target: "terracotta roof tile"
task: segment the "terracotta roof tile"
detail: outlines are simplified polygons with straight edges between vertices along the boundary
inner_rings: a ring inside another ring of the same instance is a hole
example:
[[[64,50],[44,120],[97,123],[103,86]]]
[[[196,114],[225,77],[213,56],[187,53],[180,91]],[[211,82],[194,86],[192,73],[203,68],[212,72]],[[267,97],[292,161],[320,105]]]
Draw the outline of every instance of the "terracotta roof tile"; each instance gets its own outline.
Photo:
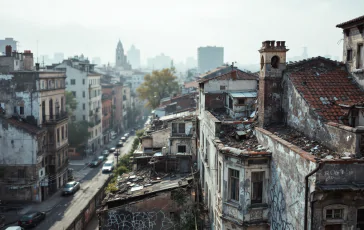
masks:
[[[345,27],[358,22],[363,21],[364,23],[364,15],[359,17],[358,17],[345,22],[341,23],[337,25],[336,26],[336,27],[341,28]]]
[[[349,107],[355,104],[360,104],[364,102],[364,92],[358,87],[344,67],[344,66],[328,59],[317,58],[295,64],[291,67],[287,67],[290,79],[295,87],[311,108],[316,109],[316,113],[328,121],[339,123],[345,123],[345,122]],[[344,103],[348,107],[341,106],[339,105]]]
[[[199,83],[203,83],[208,81],[217,79],[220,80],[224,80],[237,78],[234,80],[258,80],[258,77],[252,74],[244,72],[245,71],[238,70],[234,70],[228,73],[222,75],[211,78],[203,78],[198,81]],[[236,72],[236,76],[235,74]]]
[[[34,135],[38,134],[42,132],[44,132],[47,130],[44,128],[40,128],[36,126],[38,125],[34,125],[27,123],[11,118],[9,119],[5,119],[6,122],[18,128],[25,130],[26,132],[31,134]]]

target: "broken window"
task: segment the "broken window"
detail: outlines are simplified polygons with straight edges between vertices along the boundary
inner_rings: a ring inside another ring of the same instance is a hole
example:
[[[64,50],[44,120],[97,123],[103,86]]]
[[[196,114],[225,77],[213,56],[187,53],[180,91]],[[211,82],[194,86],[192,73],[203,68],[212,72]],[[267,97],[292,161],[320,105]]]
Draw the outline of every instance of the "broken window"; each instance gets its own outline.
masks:
[[[254,204],[258,203],[262,203],[263,188],[263,184],[264,172],[252,172],[251,176],[253,177],[251,178],[252,184],[252,194],[251,203]]]
[[[179,145],[178,148],[177,152],[180,153],[186,153],[186,145]]]
[[[57,130],[57,142],[60,142],[60,131],[58,127]]]
[[[18,169],[18,178],[25,178],[25,170],[23,169]]]
[[[245,104],[245,99],[243,98],[238,98],[238,104],[243,105]]]
[[[357,53],[357,69],[361,69],[364,68],[364,53],[363,44],[359,44],[358,46]]]
[[[326,219],[342,219],[343,217],[344,209],[327,209],[326,212]]]
[[[349,49],[347,51],[346,61],[351,61],[352,59],[352,51],[353,50]]]
[[[220,85],[220,90],[226,90],[226,86]]]
[[[65,136],[64,133],[65,135],[64,130],[64,126],[61,127],[62,140],[64,140]]]
[[[358,209],[357,212],[357,229],[364,229],[364,209]]]
[[[239,171],[230,168],[229,171],[229,194],[230,194],[229,198],[230,200],[239,201]]]
[[[68,135],[68,125],[66,123],[65,128],[65,136],[67,139]]]
[[[20,106],[19,110],[20,108],[20,115],[24,115],[24,107],[22,106]]]

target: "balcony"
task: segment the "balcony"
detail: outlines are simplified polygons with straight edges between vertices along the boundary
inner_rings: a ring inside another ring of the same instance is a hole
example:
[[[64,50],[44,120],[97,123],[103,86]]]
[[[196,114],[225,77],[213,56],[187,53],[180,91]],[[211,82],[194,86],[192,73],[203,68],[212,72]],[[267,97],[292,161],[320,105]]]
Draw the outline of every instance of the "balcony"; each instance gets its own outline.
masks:
[[[56,124],[68,119],[68,115],[67,112],[60,112],[59,114],[51,115],[43,115],[42,118],[42,124]]]
[[[96,109],[96,113],[98,113],[100,109],[98,106]]]

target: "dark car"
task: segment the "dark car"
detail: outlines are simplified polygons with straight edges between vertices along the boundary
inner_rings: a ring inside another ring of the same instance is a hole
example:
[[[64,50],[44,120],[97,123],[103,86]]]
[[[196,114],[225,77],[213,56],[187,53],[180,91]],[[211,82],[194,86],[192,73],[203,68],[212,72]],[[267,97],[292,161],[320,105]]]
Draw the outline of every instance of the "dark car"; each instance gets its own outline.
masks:
[[[90,167],[93,168],[98,167],[101,163],[103,161],[98,158],[94,159],[90,164]]]
[[[118,148],[123,147],[123,142],[121,141],[120,140],[116,146]]]
[[[37,226],[40,222],[44,220],[46,216],[46,213],[44,212],[32,211],[34,212],[29,212],[23,215],[18,222],[18,225],[25,228],[28,227],[33,227]]]
[[[80,189],[80,183],[75,181],[71,181],[66,184],[62,190],[62,195],[66,195],[73,194]]]

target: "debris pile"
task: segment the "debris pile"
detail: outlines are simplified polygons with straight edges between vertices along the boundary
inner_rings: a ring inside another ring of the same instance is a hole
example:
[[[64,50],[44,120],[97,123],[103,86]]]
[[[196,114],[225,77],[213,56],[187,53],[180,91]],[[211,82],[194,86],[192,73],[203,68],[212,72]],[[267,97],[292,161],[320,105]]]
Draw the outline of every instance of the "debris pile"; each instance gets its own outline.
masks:
[[[302,133],[296,130],[286,126],[274,126],[276,127],[272,127],[268,128],[268,130],[277,136],[299,147],[303,150],[319,158],[332,159],[338,159],[347,155],[343,154],[340,154],[324,146],[319,142],[311,139],[307,137]]]

